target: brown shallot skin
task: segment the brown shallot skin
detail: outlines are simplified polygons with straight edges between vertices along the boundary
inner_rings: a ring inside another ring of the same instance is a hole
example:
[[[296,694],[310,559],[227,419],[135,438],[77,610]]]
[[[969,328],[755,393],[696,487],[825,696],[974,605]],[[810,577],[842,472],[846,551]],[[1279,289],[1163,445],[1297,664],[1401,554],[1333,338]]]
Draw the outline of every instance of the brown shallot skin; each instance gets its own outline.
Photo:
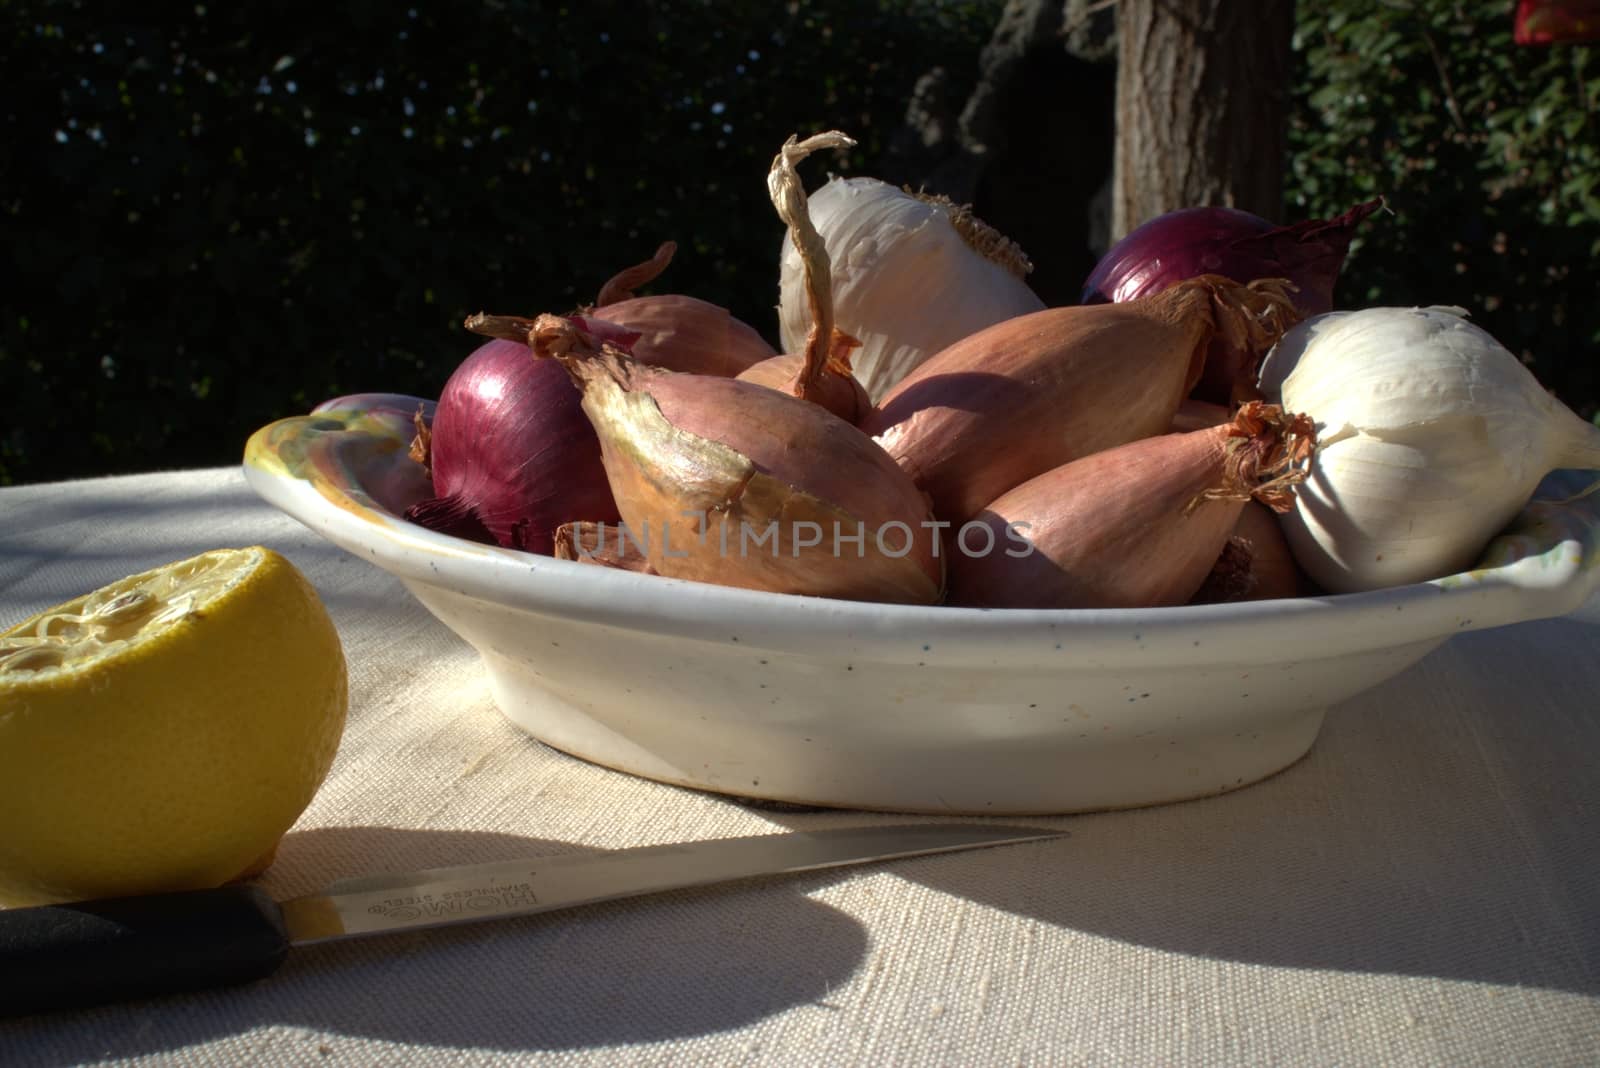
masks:
[[[869,396],[857,380],[851,374],[826,374],[818,379],[812,388],[815,393],[809,399],[851,424],[857,424],[873,408]],[[739,379],[796,396],[796,384],[805,364],[805,354],[787,354],[773,357],[749,368],[735,377]]]
[[[813,403],[759,385],[722,377],[675,373],[640,364],[614,345],[599,343],[568,319],[544,314],[535,321],[474,315],[468,328],[494,336],[523,336],[536,357],[559,359],[583,391],[583,406],[600,439],[604,466],[622,518],[657,574],[749,589],[888,603],[935,604],[943,594],[943,561],[928,500],[885,452],[855,427]],[[851,537],[864,530],[860,544],[835,540],[836,533]],[[761,540],[776,528],[778,543]]]
[[[1227,406],[1191,398],[1182,401],[1169,428],[1169,432],[1186,433],[1228,423],[1232,417],[1232,409]]]
[[[1211,339],[1221,331],[1263,354],[1298,317],[1282,280],[1259,280],[1247,286],[1208,274],[1183,281],[1153,296],[1116,304],[1052,308],[995,324],[939,352],[898,383],[861,424],[931,496],[938,516],[958,526],[1009,489],[1068,462],[1169,430],[1181,403],[1200,376]]]
[[[692,296],[677,294],[635,296],[632,290],[657,278],[669,264],[678,246],[665,241],[650,260],[622,270],[602,287],[594,306],[580,310],[578,314],[596,322],[593,331],[608,340],[617,340],[605,330],[607,324],[638,335],[628,347],[634,358],[642,362],[680,372],[732,377],[759,362],[777,355],[776,350],[753,328],[722,307]]]
[[[1000,496],[975,518],[993,534],[995,551],[979,552],[988,541],[973,531],[958,535],[949,545],[949,604],[966,606],[1036,608],[1143,608],[1186,604],[1202,586],[1235,529],[1252,491],[1286,507],[1287,486],[1304,473],[1288,469],[1310,457],[1310,423],[1272,409],[1270,416],[1293,427],[1280,438],[1278,429],[1256,424],[1256,414],[1270,407],[1250,404],[1234,423],[1193,432],[1146,438],[1076,460],[1034,478]]]
[[[754,329],[722,307],[691,296],[676,294],[639,297],[591,310],[588,316],[640,335],[631,348],[636,359],[652,365],[684,373],[732,377],[759,362],[775,356],[777,351]]]
[[[1210,572],[1190,603],[1206,604],[1316,596],[1319,590],[1295,561],[1278,519],[1272,509],[1258,501],[1249,501],[1243,508],[1233,532]]]
[[[808,383],[803,383],[808,358],[805,353],[781,355],[762,361],[739,373],[737,378],[796,396],[802,395],[853,425],[858,424],[872,409],[872,403],[866,391],[852,374],[845,354],[860,343],[835,329],[832,355],[822,374],[816,376]]]
[[[558,526],[554,536],[554,556],[558,559],[590,564],[640,573],[655,574],[637,543],[630,539],[619,522],[576,521]]]

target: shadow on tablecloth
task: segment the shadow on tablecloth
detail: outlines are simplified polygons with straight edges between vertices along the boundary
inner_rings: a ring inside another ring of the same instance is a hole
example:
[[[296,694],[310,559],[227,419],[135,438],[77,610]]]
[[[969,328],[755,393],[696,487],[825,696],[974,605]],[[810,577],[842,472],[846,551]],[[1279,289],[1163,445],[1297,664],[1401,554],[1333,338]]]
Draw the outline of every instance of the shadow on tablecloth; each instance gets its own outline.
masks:
[[[1333,710],[1311,755],[1272,779],[1230,795],[1160,808],[1025,822],[1071,828],[1065,840],[895,863],[894,876],[961,900],[1031,919],[1064,938],[1100,938],[1144,950],[1245,964],[1420,977],[1600,995],[1600,926],[1592,922],[1600,875],[1593,829],[1600,814],[1599,623],[1564,620],[1461,635],[1401,676]],[[869,954],[867,932],[854,917],[808,896],[851,874],[833,873],[597,906],[588,910],[297,950],[279,974],[252,987],[0,1025],[0,1052],[14,1042],[51,1065],[169,1053],[267,1030],[358,1036],[426,1049],[563,1050],[658,1042],[725,1032],[795,1009],[831,1013],[830,990],[850,984]],[[380,857],[392,871],[566,851],[571,845],[502,834],[360,827],[307,830],[285,841],[286,866],[315,881],[349,875],[349,857]],[[124,543],[106,560],[95,543],[75,554],[70,589],[48,589],[31,576],[54,534],[12,520],[0,538],[0,588],[10,586],[8,608],[43,607],[120,575],[99,572],[130,555],[172,559],[173,539],[155,540],[102,503],[94,513],[99,537]],[[271,517],[228,484],[226,499],[174,494],[154,503],[194,522],[194,551],[266,536],[317,579],[344,559],[314,534]],[[393,613],[396,583],[375,570],[358,589],[330,581],[327,599],[337,617]],[[803,829],[883,821],[871,813],[769,810],[771,823]],[[318,1049],[279,1049],[261,1059],[315,1063]],[[954,936],[983,952],[981,926]],[[1572,656],[1591,658],[1585,671],[1572,671]],[[118,488],[131,501],[144,482]],[[208,523],[224,507],[230,524]]]
[[[1593,697],[1559,658],[1600,648],[1600,624],[1553,621],[1516,627],[1516,662],[1503,656],[1506,631],[1464,635],[1383,687],[1334,709],[1311,755],[1272,779],[1229,795],[1159,808],[1024,822],[1069,827],[1069,839],[896,862],[895,876],[958,899],[1031,919],[1065,935],[1226,962],[1600,994],[1600,930],[1592,921],[1600,874],[1592,833],[1600,803],[1600,720]],[[569,1050],[666,1041],[733,1030],[797,1008],[831,1013],[830,991],[849,985],[869,954],[867,932],[852,916],[810,897],[849,873],[823,873],[596,906],[580,911],[297,950],[279,974],[250,987],[0,1025],[0,1048],[16,1040],[48,1064],[85,1064],[111,1048],[121,1056],[157,1055],[277,1026],[446,1050]],[[570,851],[571,845],[509,835],[361,827],[308,830],[285,840],[285,865],[318,882],[348,875],[351,855],[383,858],[377,869],[406,869]],[[764,812],[774,823],[802,829],[882,821],[869,813],[788,811],[774,805]],[[982,925],[968,918],[974,954],[984,951]]]
[[[1231,794],[1174,806],[1071,817],[1069,839],[984,851],[985,865],[907,862],[905,876],[950,895],[1035,918],[1045,924],[1176,954],[1271,966],[1416,976],[1600,995],[1600,850],[1595,849],[1600,810],[1600,700],[1592,688],[1600,674],[1600,624],[1559,619],[1464,635],[1387,684],[1331,711],[1321,736],[1308,757],[1270,780]],[[814,826],[827,815],[774,816],[795,827]],[[1587,670],[1575,673],[1563,657],[1590,657]]]
[[[437,1049],[552,1050],[657,1042],[733,1030],[808,1003],[827,1013],[829,991],[846,983],[867,954],[865,931],[845,913],[805,897],[807,885],[768,880],[759,892],[784,897],[752,910],[748,892],[716,887],[593,906],[580,910],[294,949],[279,972],[249,986],[0,1023],[0,1050],[15,1041],[42,1065],[91,1063],[113,1048],[119,1057],[158,1055],[281,1025]],[[572,852],[571,845],[512,835],[345,826],[296,832],[284,840],[279,860],[328,880],[359,873],[347,869],[351,854],[384,858],[376,870],[405,870]],[[514,1014],[485,1006],[519,1005]],[[288,1063],[298,1062],[295,1052],[279,1051]]]

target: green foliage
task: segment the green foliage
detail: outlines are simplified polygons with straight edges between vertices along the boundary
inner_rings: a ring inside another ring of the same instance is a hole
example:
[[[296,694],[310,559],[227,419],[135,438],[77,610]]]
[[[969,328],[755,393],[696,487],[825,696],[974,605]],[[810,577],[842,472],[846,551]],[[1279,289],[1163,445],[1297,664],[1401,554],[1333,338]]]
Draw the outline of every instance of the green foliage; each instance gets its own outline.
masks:
[[[862,141],[850,159],[815,160],[813,177],[872,161],[901,117],[915,77],[937,62],[975,78],[975,57],[996,19],[998,3],[708,0],[565,4],[504,0],[469,5],[427,0],[272,5],[166,4],[153,16],[132,5],[13,1],[0,4],[6,152],[0,163],[0,217],[12,280],[0,317],[0,483],[238,461],[252,429],[341,393],[375,390],[433,395],[477,341],[458,326],[470,311],[561,312],[591,300],[608,277],[673,238],[680,251],[656,290],[688,292],[724,304],[775,340],[776,260],[783,229],[766,197],[765,171],[786,135],[837,126]]]
[[[1382,193],[1393,211],[1369,220],[1341,278],[1340,304],[1456,304],[1527,363],[1544,384],[1574,408],[1593,418],[1600,395],[1600,76],[1596,50],[1586,46],[1520,47],[1512,42],[1511,4],[1463,4],[1452,0],[1334,0],[1298,5],[1296,96],[1290,186],[1298,215],[1325,216]]]
[[[765,169],[786,135],[837,126],[863,142],[848,158],[812,162],[813,181],[829,168],[874,173],[919,75],[942,64],[963,97],[1002,0],[609,0],[589,4],[352,0],[347,4],[110,6],[78,0],[0,0],[0,66],[5,80],[0,222],[10,282],[0,307],[0,483],[236,461],[251,430],[342,392],[393,391],[432,395],[475,342],[458,324],[470,311],[564,311],[592,299],[608,276],[673,238],[680,252],[655,291],[685,291],[723,304],[774,340],[779,223],[765,196]],[[1520,49],[1511,43],[1509,4],[1336,0],[1300,4],[1291,184],[1295,216],[1328,215],[1382,192],[1394,211],[1369,221],[1345,274],[1344,303],[1461,303],[1577,409],[1595,411],[1600,241],[1600,73],[1590,48]]]

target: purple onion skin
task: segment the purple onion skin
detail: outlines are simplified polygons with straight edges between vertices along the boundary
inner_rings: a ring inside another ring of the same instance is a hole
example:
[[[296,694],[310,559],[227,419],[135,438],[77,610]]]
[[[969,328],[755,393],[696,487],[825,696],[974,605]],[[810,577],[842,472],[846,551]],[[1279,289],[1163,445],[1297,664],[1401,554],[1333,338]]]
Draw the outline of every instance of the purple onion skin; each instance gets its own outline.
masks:
[[[1336,218],[1280,226],[1252,213],[1225,207],[1187,208],[1163,214],[1136,227],[1105,254],[1086,280],[1080,303],[1091,304],[1128,301],[1157,293],[1182,280],[1202,274],[1220,274],[1244,285],[1259,278],[1287,278],[1299,288],[1292,296],[1297,310],[1306,317],[1333,310],[1333,291],[1358,225],[1384,204],[1381,198],[1357,205]],[[1245,354],[1228,352],[1219,342],[1210,350],[1205,370],[1190,396],[1215,403],[1229,404],[1240,375],[1254,377]]]
[[[1270,221],[1245,211],[1223,207],[1196,207],[1169,212],[1143,223],[1117,242],[1099,261],[1085,283],[1080,304],[1125,302],[1158,292],[1186,278],[1205,273],[1218,273],[1244,284],[1262,276],[1253,274],[1242,279],[1232,273],[1255,265],[1231,249],[1242,239],[1262,235],[1275,229]]]
[[[581,407],[581,394],[559,361],[533,359],[526,344],[492,339],[468,356],[445,383],[432,422],[431,462],[435,500],[416,504],[406,516],[440,532],[482,540],[481,531],[503,546],[552,556],[555,531],[561,524],[574,521],[617,522],[618,512],[604,471],[598,437]]]

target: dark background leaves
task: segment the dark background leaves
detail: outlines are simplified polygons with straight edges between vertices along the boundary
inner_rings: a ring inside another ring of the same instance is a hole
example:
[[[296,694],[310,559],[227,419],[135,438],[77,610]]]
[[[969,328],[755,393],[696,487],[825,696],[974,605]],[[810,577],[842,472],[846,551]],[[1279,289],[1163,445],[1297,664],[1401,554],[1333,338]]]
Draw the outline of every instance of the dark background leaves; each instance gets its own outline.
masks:
[[[469,311],[562,311],[592,299],[607,277],[673,238],[681,249],[657,291],[685,291],[728,306],[775,342],[776,258],[782,230],[764,194],[766,166],[787,134],[838,126],[862,141],[849,156],[812,161],[811,182],[833,169],[903,180],[885,154],[919,74],[942,65],[958,96],[977,78],[977,55],[999,17],[999,2],[746,2],[400,4],[154,5],[133,16],[121,4],[0,2],[0,61],[5,87],[0,219],[11,280],[0,303],[0,483],[235,462],[252,429],[340,393],[375,390],[433,395],[474,342],[458,325]],[[1294,218],[1333,213],[1381,191],[1395,210],[1367,225],[1340,292],[1345,303],[1463,303],[1575,408],[1594,414],[1600,317],[1594,261],[1600,250],[1596,71],[1589,48],[1514,49],[1506,6],[1342,1],[1301,7],[1289,201]],[[1038,108],[1105,107],[1108,102],[1041,99]]]
[[[1600,101],[1600,68],[1592,46],[1520,47],[1512,43],[1511,4],[1426,0],[1403,4],[1371,0],[1341,0],[1298,4],[1296,108],[1291,135],[1291,209],[1317,215],[1384,193],[1394,212],[1368,223],[1346,269],[1339,293],[1343,306],[1457,304],[1533,369],[1542,382],[1581,414],[1593,418],[1600,398]]]

